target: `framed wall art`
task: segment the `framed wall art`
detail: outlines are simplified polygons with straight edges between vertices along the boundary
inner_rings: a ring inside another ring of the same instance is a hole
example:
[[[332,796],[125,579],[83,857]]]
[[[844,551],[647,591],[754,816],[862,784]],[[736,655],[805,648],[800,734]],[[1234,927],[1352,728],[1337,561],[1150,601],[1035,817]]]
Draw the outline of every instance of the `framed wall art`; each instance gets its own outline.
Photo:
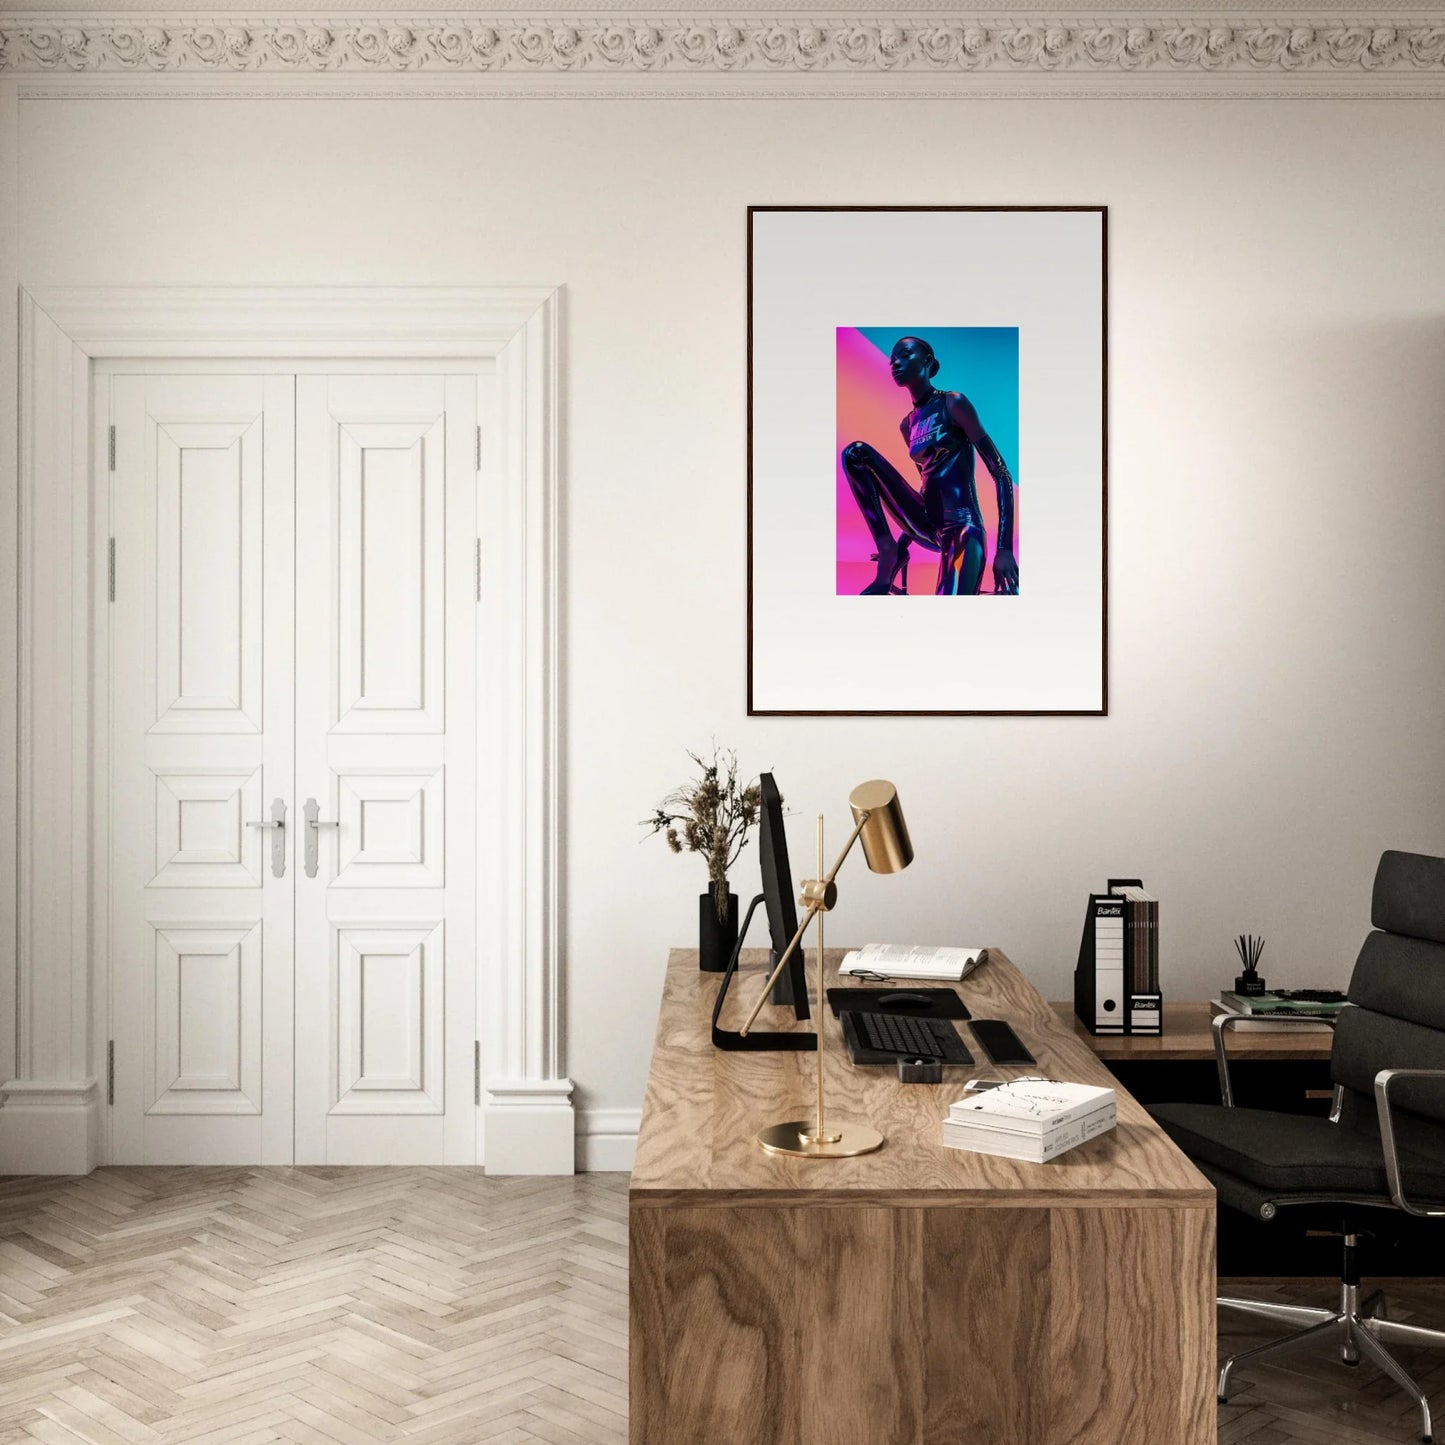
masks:
[[[1104,714],[1107,710],[1107,211],[1105,207],[758,207],[748,211],[748,709],[750,714]]]

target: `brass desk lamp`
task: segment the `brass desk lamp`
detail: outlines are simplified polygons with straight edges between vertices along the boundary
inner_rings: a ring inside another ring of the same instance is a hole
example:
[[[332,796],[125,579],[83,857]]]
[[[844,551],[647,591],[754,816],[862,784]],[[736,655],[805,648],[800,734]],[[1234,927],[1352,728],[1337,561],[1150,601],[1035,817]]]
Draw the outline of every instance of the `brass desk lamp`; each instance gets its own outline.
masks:
[[[835,905],[837,896],[835,879],[855,842],[861,841],[868,866],[877,873],[894,873],[907,867],[915,856],[894,785],[881,779],[859,784],[848,799],[856,826],[827,876],[804,881],[799,901],[806,911],[740,1033],[746,1036],[786,964],[800,945],[810,923],[817,919],[816,941],[818,1009],[818,1046],[816,1052],[816,1118],[809,1120],[794,1120],[771,1125],[759,1132],[757,1142],[767,1152],[805,1157],[835,1158],[861,1155],[880,1149],[884,1137],[869,1125],[825,1121],[823,1070],[825,1014],[823,915]],[[821,874],[824,862],[823,818],[820,814],[817,825],[818,867]]]

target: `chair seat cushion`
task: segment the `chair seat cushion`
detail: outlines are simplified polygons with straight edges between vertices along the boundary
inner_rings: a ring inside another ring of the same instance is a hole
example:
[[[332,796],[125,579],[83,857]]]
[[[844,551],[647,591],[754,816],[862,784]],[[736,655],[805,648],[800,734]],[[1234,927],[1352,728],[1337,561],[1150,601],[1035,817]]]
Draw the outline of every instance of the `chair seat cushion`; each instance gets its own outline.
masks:
[[[1285,1193],[1389,1194],[1380,1140],[1375,1134],[1318,1117],[1212,1105],[1180,1103],[1151,1105],[1150,1112],[1184,1153],[1265,1189]],[[1438,1198],[1445,1196],[1445,1165],[1402,1150],[1400,1160],[1407,1190]]]

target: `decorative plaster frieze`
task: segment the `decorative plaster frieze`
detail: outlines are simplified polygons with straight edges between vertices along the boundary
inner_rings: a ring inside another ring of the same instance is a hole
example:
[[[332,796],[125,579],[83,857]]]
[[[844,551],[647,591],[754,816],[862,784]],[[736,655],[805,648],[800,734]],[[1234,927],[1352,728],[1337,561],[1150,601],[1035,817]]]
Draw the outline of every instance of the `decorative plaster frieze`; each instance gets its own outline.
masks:
[[[1047,18],[755,17],[727,19],[487,18],[460,15],[332,18],[190,18],[40,13],[0,16],[0,70],[33,74],[432,74],[712,75],[878,75],[1047,74],[1106,77],[1135,73],[1188,76],[1380,75],[1445,77],[1444,12],[1383,23],[1375,19],[1288,20],[1238,19]]]

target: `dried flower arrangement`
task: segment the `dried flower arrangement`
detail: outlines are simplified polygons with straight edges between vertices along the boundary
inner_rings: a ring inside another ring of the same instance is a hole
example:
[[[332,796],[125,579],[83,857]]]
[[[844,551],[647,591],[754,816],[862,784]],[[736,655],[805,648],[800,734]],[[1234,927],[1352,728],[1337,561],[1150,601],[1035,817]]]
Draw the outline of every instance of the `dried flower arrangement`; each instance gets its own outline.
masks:
[[[746,846],[748,833],[759,820],[760,790],[757,781],[742,786],[739,782],[736,752],[715,747],[710,761],[689,751],[688,755],[698,767],[701,775],[670,792],[642,824],[652,835],[662,831],[670,848],[674,853],[693,852],[704,856],[720,923],[726,921],[728,913],[728,872]]]

